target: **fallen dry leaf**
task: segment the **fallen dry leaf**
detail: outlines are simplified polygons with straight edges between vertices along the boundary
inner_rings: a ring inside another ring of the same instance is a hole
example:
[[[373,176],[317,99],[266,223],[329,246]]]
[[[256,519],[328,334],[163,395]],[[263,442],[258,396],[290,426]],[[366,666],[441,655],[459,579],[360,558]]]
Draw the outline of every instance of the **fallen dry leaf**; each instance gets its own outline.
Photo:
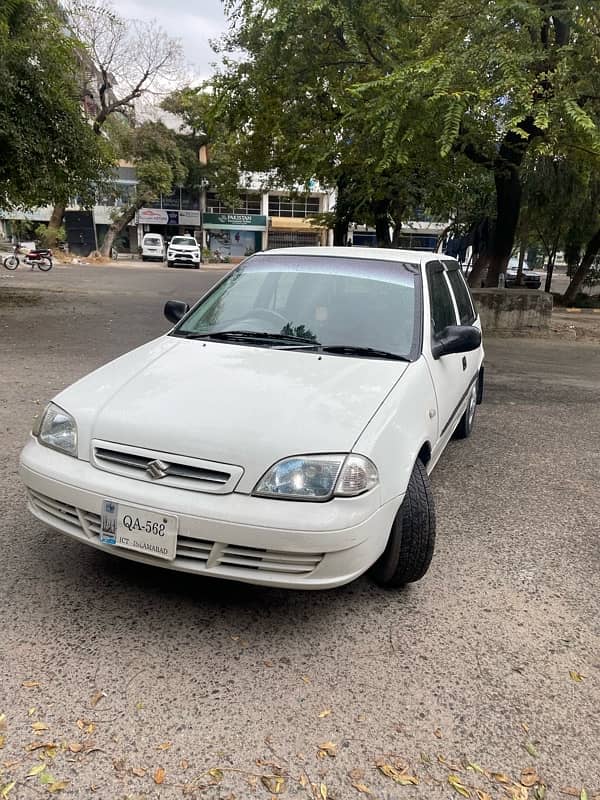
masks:
[[[274,663],[273,662],[269,660],[265,660],[264,663],[265,666],[270,668],[274,667]]]
[[[529,767],[522,770],[521,774],[520,779],[521,784],[526,787],[530,787],[540,782],[539,775],[538,777],[537,770],[533,767]]]
[[[491,796],[487,793],[484,791],[480,789],[475,789],[475,790],[478,800],[492,800]]]
[[[460,778],[454,774],[450,774],[447,779],[449,784],[461,795],[466,798],[470,798],[470,793],[468,789],[462,784]]]
[[[390,778],[401,785],[418,785],[419,782],[417,777],[410,775],[405,771],[400,771],[396,769],[391,765],[380,761],[375,763],[382,774]]]
[[[529,732],[529,725],[525,723],[521,723],[521,726],[523,730],[527,733]]]
[[[37,710],[37,708],[35,707],[30,707],[28,710],[28,716],[33,716],[33,715]]]
[[[34,688],[38,688],[40,685],[38,681],[32,680],[28,680],[23,682],[22,681],[21,687],[29,689]]]
[[[53,742],[33,742],[28,745],[24,748],[29,752],[32,752],[39,749],[48,748],[52,748],[58,746]]]
[[[324,718],[330,715],[331,713],[331,709],[324,709],[318,714],[319,718]]]
[[[586,787],[582,787],[580,795],[580,800],[588,800],[588,794],[585,788]]]
[[[32,729],[36,732],[41,732],[49,729],[47,724],[39,721],[31,724]]]
[[[476,772],[480,774],[485,774],[483,769],[479,764],[471,762],[467,762],[466,769],[469,770]]]
[[[4,735],[0,735],[0,749],[3,749],[5,745],[5,737]]]
[[[138,777],[144,777],[146,773],[146,769],[138,767],[132,767],[131,770],[132,774],[133,774]]]
[[[263,775],[260,780],[264,787],[273,794],[282,794],[286,788],[286,781],[282,776],[270,775]]]
[[[491,775],[492,779],[498,782],[505,784],[511,784],[511,778],[504,773],[494,772]]]
[[[579,798],[580,794],[580,789],[578,789],[574,787],[566,786],[567,787],[562,787],[559,791],[564,794],[572,796],[577,797]]]
[[[224,774],[222,770],[218,768],[212,768],[208,770],[207,774],[211,776],[216,782],[220,782],[224,779]]]
[[[62,780],[58,781],[55,781],[48,785],[47,788],[48,792],[53,793],[59,792],[66,788],[69,784],[69,780]]]
[[[354,788],[359,792],[365,794],[372,794],[371,790],[363,783],[359,782],[355,782],[357,783],[352,783],[353,788]]]
[[[505,787],[505,792],[514,800],[528,800],[528,788],[522,785],[514,784]]]
[[[535,800],[545,800],[546,792],[546,788],[545,784],[541,783],[536,785],[534,789],[534,794]]]
[[[322,799],[323,800],[327,800],[328,796],[328,790],[326,784],[322,782],[320,785],[320,795]]]
[[[153,777],[155,784],[159,785],[163,784],[166,776],[166,772],[162,767],[158,767],[155,771]]]
[[[22,763],[18,760],[11,760],[13,761],[9,761],[3,762],[3,765],[4,769],[11,769],[16,766],[20,765]]]
[[[336,757],[337,751],[337,745],[330,741],[328,741],[318,745],[319,749],[318,755],[322,758],[328,756],[332,758]]]
[[[186,759],[182,759],[180,763],[180,767],[184,770],[187,770],[189,767],[189,763]]]
[[[523,746],[525,749],[532,757],[537,758],[538,756],[539,755],[535,746],[532,742],[525,742]]]
[[[569,674],[571,678],[574,682],[582,682],[585,678],[586,676],[574,670],[570,670]]]
[[[73,742],[68,744],[68,748],[70,752],[74,753],[78,753],[82,751],[83,749],[83,744],[82,744],[78,742]]]
[[[462,771],[461,765],[452,763],[446,759],[442,754],[438,754],[437,758],[439,762],[444,766],[453,771]]]
[[[164,751],[169,750],[172,746],[172,742],[170,741],[165,741],[157,746],[157,750]]]
[[[302,681],[306,684],[309,684],[311,681],[309,677],[305,675],[301,676]]]
[[[433,731],[434,736],[436,736],[436,738],[441,739],[442,737],[442,731],[438,728]]]
[[[107,696],[105,692],[100,690],[99,690],[91,697],[90,702],[91,706],[94,707],[98,704],[101,699]]]
[[[31,768],[28,772],[26,777],[33,777],[39,774],[45,770],[47,765],[43,762],[36,765]]]
[[[4,800],[8,797],[9,794],[16,785],[16,781],[11,781],[0,788],[0,797]]]

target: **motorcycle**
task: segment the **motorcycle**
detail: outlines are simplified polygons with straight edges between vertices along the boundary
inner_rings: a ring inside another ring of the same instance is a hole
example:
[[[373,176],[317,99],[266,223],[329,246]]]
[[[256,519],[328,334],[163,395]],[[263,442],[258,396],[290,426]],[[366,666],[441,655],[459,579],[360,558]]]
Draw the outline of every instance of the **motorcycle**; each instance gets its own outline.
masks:
[[[38,250],[32,250],[24,254],[24,263],[31,266],[32,270],[36,266],[43,271],[49,271],[53,267],[52,255],[52,251],[48,249],[40,249]],[[14,248],[12,255],[4,259],[3,264],[6,269],[11,270],[16,270],[20,263],[19,254],[23,255],[23,252],[18,244]]]

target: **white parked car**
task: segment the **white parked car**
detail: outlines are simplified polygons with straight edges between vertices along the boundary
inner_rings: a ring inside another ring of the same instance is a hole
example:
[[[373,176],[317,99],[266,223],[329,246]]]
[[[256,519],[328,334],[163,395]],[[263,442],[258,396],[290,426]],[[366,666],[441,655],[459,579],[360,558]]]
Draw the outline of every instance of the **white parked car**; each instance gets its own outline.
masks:
[[[201,258],[200,246],[195,238],[191,236],[175,236],[168,242],[167,253],[167,267],[175,267],[179,266],[199,269]]]
[[[31,512],[50,526],[99,549],[141,562],[193,573],[274,586],[320,589],[346,584],[371,568],[377,582],[394,587],[422,578],[430,564],[435,540],[434,505],[428,476],[454,433],[459,438],[469,436],[483,388],[483,352],[479,319],[457,262],[434,253],[360,248],[297,248],[256,253],[230,273],[191,309],[175,300],[166,304],[165,315],[175,326],[166,334],[105,365],[57,395],[37,421],[20,459]]]
[[[161,234],[149,233],[144,235],[142,242],[142,261],[146,261],[155,260],[164,261],[165,253],[165,245],[164,240]]]

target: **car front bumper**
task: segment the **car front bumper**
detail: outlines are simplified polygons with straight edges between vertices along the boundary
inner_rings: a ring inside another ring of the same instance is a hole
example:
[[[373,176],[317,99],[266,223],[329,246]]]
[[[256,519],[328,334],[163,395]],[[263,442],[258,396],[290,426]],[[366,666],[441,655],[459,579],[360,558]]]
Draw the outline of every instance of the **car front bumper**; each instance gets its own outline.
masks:
[[[28,491],[28,507],[33,515],[51,527],[106,552],[143,563],[186,572],[268,586],[304,589],[326,589],[349,583],[367,570],[385,549],[392,523],[403,498],[399,496],[380,507],[377,490],[356,498],[336,498],[325,503],[310,503],[259,498],[237,493],[222,495],[195,492],[148,483],[102,471],[87,462],[47,449],[31,437],[21,455],[20,475]],[[100,515],[104,499],[178,516],[179,528],[176,558],[169,561],[100,542]]]

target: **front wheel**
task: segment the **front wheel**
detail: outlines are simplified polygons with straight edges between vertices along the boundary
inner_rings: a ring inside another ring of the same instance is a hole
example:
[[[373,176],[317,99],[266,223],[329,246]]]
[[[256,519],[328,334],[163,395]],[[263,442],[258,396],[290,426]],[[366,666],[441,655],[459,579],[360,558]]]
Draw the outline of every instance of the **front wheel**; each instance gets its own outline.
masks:
[[[428,475],[422,461],[417,461],[411,475],[404,500],[394,519],[386,549],[372,568],[372,573],[376,582],[385,587],[395,588],[420,579],[425,575],[430,565],[434,550],[436,526],[434,502]]]
[[[19,265],[19,260],[17,256],[11,255],[4,259],[3,263],[5,268],[9,270],[15,270]]]
[[[174,266],[174,262],[172,261],[167,260],[167,266],[168,268],[172,268]]]
[[[38,262],[38,267],[40,270],[46,272],[53,268],[53,263],[51,259],[47,257],[42,257]]]

